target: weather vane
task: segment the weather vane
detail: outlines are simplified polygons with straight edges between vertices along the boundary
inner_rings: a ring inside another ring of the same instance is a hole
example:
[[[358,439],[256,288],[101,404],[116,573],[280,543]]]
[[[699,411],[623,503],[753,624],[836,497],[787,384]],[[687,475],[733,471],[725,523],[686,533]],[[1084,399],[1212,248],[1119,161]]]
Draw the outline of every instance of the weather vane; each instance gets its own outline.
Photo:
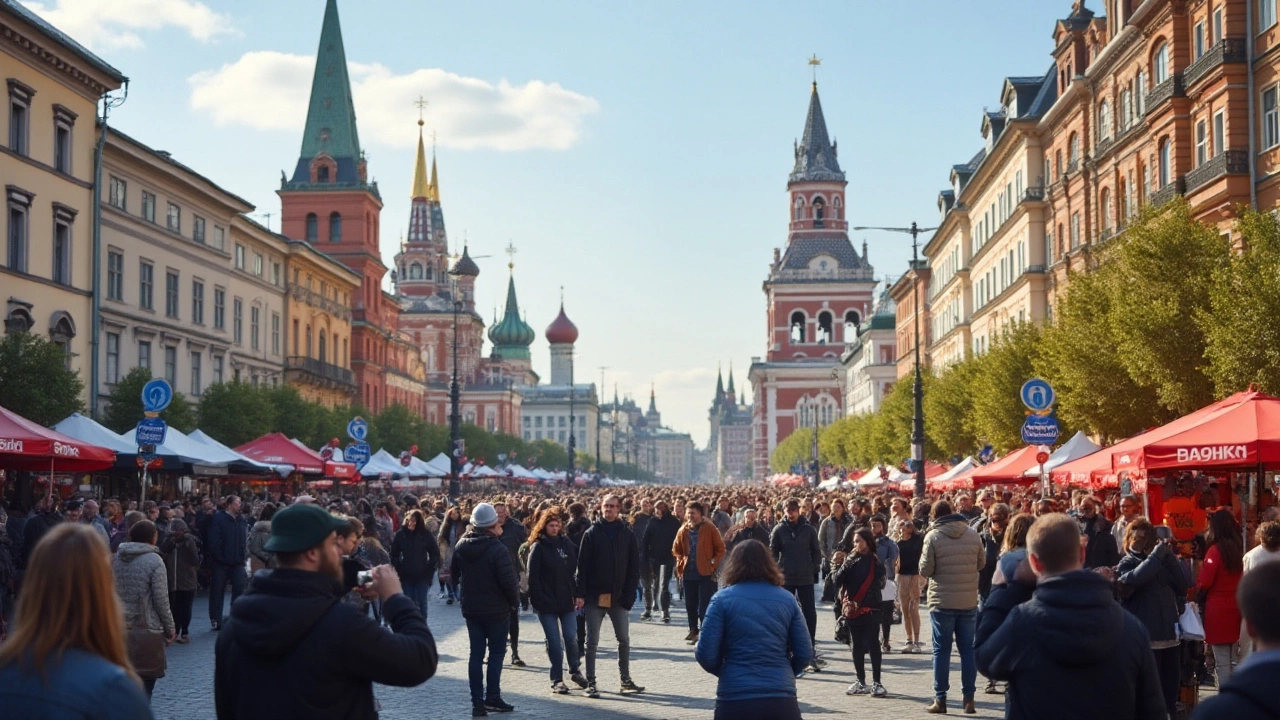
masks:
[[[509,243],[504,252],[509,256],[509,262],[508,264],[509,270],[514,268],[514,257],[517,252],[517,250],[513,243],[509,241]]]
[[[821,64],[822,60],[816,56],[815,52],[808,61],[808,65],[812,66],[813,81],[816,85],[816,75],[817,69]]]
[[[414,104],[419,110],[419,119],[418,123],[420,126],[424,125],[424,120],[423,118],[425,110],[429,104],[421,94],[418,99]],[[433,142],[434,140],[434,132],[433,134]]]

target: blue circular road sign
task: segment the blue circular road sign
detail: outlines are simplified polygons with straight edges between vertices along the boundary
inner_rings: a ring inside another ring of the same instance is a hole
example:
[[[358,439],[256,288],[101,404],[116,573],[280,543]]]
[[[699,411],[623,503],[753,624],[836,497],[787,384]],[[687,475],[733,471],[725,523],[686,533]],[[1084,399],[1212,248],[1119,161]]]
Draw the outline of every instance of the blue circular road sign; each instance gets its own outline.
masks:
[[[348,423],[347,430],[349,437],[359,442],[363,442],[367,436],[368,430],[368,423],[362,418],[357,416]]]
[[[141,394],[144,412],[159,412],[164,410],[171,402],[173,395],[172,388],[166,380],[158,378],[146,383]]]
[[[1029,410],[1039,413],[1051,409],[1055,400],[1055,394],[1048,382],[1038,378],[1026,381],[1021,388],[1020,395],[1021,401]]]

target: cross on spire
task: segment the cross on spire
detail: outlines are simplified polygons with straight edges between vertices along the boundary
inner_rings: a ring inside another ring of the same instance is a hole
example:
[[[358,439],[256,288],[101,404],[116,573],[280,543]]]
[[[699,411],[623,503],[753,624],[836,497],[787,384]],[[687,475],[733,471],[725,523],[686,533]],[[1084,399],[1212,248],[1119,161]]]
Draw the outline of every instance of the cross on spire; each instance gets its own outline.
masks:
[[[509,269],[514,269],[514,257],[518,250],[510,240],[508,245],[504,251],[509,256],[509,261],[508,265]]]
[[[808,65],[810,65],[812,69],[813,79],[814,84],[816,87],[816,73],[819,66],[821,65],[822,59],[818,58],[815,52],[808,61]]]
[[[426,101],[424,97],[420,95],[418,99],[413,103],[419,110],[419,119],[418,123],[421,127],[424,123],[424,118],[423,120],[425,110],[429,104],[429,101]],[[434,140],[434,131],[433,133],[433,142]]]

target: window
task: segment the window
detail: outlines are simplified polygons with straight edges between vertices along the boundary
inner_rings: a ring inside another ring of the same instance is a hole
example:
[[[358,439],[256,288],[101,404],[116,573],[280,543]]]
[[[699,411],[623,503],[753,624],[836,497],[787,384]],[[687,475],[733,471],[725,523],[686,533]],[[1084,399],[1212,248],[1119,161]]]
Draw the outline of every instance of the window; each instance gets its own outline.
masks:
[[[1163,43],[1156,50],[1153,59],[1152,75],[1154,83],[1158,86],[1169,78],[1169,52],[1167,44]]]
[[[20,155],[29,155],[29,130],[31,101],[35,93],[35,90],[11,78],[8,82],[9,100],[9,149]]]
[[[1079,135],[1073,133],[1070,139],[1069,152],[1069,158],[1071,166],[1074,169],[1078,164],[1081,156],[1080,151],[1080,142]]]
[[[202,244],[206,244],[206,236],[205,229],[206,225],[203,217],[193,215],[193,240],[198,243]]]
[[[238,297],[233,300],[233,342],[238,345],[243,345],[243,301]]]
[[[258,350],[260,346],[259,340],[260,336],[259,332],[260,326],[260,316],[261,312],[259,307],[255,305],[251,309],[251,325],[250,329],[251,335],[251,349]]]
[[[1205,49],[1205,42],[1206,38],[1205,31],[1205,25],[1204,20],[1196,23],[1193,29],[1193,59],[1198,60],[1203,56]]]
[[[72,131],[77,114],[61,105],[55,104],[53,108],[54,114],[54,144],[53,153],[55,170],[62,173],[70,174],[72,170],[73,146],[73,138]]]
[[[1132,96],[1130,91],[1128,89],[1121,91],[1120,100],[1120,125],[1121,131],[1127,130],[1131,126],[1133,119],[1133,111]]]
[[[152,368],[151,355],[151,343],[148,341],[139,341],[138,346],[138,358],[139,356],[138,366],[149,370]]]
[[[216,331],[225,329],[225,289],[215,287],[214,292],[213,327]]]
[[[177,347],[164,347],[164,377],[171,386],[176,386],[177,358]]]
[[[1262,31],[1268,29],[1276,24],[1276,0],[1259,0],[1258,5],[1259,30]]]
[[[1111,109],[1108,103],[1104,101],[1101,104],[1099,110],[1099,135],[1101,140],[1106,140],[1111,137],[1112,127]]]
[[[280,263],[272,261],[272,281],[273,285],[280,286],[282,282],[282,268]]]
[[[123,253],[115,250],[110,250],[108,254],[107,273],[108,271],[107,294],[109,300],[123,301]]]
[[[803,312],[797,311],[791,315],[790,323],[791,327],[790,331],[791,339],[791,344],[804,344],[806,341],[806,331],[807,323]]]
[[[154,268],[150,262],[144,261],[140,261],[139,288],[139,307],[148,310],[153,310],[153,286],[154,282],[153,278]]]
[[[1208,129],[1206,120],[1201,120],[1196,123],[1195,140],[1196,166],[1198,167],[1204,164],[1209,158],[1208,135]]]
[[[223,357],[215,354],[212,358],[213,369],[212,367],[212,382],[215,384],[219,384],[223,382]]]
[[[10,186],[7,192],[8,220],[6,264],[9,269],[24,273],[28,271],[29,253],[29,211],[34,195]]]
[[[1172,178],[1171,171],[1171,141],[1167,138],[1161,142],[1159,149],[1159,162],[1158,175],[1159,187],[1163,188],[1170,184]]]
[[[170,202],[167,207],[167,228],[174,232],[181,232],[181,211],[178,205]]]
[[[1111,197],[1109,189],[1103,189],[1100,201],[1100,209],[1101,219],[1100,224],[1105,231],[1111,229],[1111,220],[1112,208]]]
[[[202,364],[202,354],[198,351],[193,351],[190,353],[191,373],[191,379],[190,394],[193,396],[200,396],[202,388],[201,376]]]
[[[107,332],[106,335],[106,357],[105,376],[107,384],[113,384],[119,381],[119,363],[120,341],[120,333]]]
[[[329,222],[329,238],[330,242],[340,242],[342,238],[342,219],[339,213],[335,212],[330,215]]]
[[[1224,7],[1221,5],[1214,10],[1212,18],[1212,40],[1215,45],[1223,40],[1224,28]]]
[[[197,280],[193,280],[192,289],[192,322],[197,325],[204,325],[204,282]]]
[[[262,277],[264,269],[264,259],[262,253],[254,253],[252,271],[255,276]]]
[[[273,355],[281,355],[281,317],[279,313],[272,312],[271,335],[271,351]]]
[[[318,216],[314,213],[308,213],[306,217],[305,234],[305,239],[309,242],[315,243],[318,239]]]
[[[156,197],[153,193],[142,191],[142,198],[141,215],[145,220],[155,223]]]
[[[110,205],[121,210],[127,210],[127,182],[116,177],[112,176],[109,180],[109,188],[108,201]]]
[[[1142,117],[1145,115],[1146,105],[1145,107],[1147,87],[1146,75],[1144,71],[1139,71],[1135,78],[1135,101],[1136,117]]]
[[[1071,234],[1070,241],[1072,250],[1080,245],[1080,233],[1081,229],[1080,224],[1080,216],[1078,212],[1071,215]]]
[[[1213,117],[1213,145],[1212,152],[1213,156],[1217,156],[1226,150],[1225,131],[1225,110],[1219,110]]]
[[[225,251],[226,247],[225,242],[225,229],[215,225],[213,233],[213,246],[220,250]]]
[[[179,318],[179,285],[180,277],[178,271],[168,270],[166,273],[166,304],[165,313],[167,317],[174,318]]]
[[[72,284],[72,267],[71,263],[73,247],[72,226],[76,211],[54,202],[54,230],[53,235],[52,280],[56,283],[69,286]]]
[[[1277,106],[1277,101],[1280,88],[1273,87],[1263,92],[1262,99],[1263,148],[1270,148],[1280,144],[1280,111]]]

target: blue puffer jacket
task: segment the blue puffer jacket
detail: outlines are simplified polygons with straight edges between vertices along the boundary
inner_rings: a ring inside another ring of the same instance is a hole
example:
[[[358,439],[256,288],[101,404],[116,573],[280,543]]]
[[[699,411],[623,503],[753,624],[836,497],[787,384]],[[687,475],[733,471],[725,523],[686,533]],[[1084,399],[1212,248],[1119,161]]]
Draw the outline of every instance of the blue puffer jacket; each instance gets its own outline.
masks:
[[[781,588],[764,582],[748,582],[722,589],[713,596],[705,616],[696,649],[696,658],[703,669],[719,678],[716,698],[720,701],[735,701],[777,697],[796,697],[795,676],[811,662],[813,650],[804,619],[795,597]]]
[[[45,668],[48,676],[47,683],[35,668],[23,668],[20,663],[12,663],[0,669],[0,715],[7,718],[40,718],[44,720],[148,720],[153,717],[146,697],[139,683],[129,677],[124,669],[96,655],[72,648],[59,660],[50,659]]]

